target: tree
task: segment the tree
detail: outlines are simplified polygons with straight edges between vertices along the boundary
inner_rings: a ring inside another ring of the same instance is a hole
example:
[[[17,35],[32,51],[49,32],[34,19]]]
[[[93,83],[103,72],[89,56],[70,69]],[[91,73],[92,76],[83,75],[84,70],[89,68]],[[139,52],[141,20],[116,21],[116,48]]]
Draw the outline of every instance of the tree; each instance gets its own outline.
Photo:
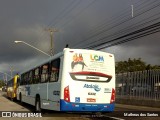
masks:
[[[0,88],[5,85],[4,81],[2,80],[0,80]]]
[[[152,66],[151,65],[151,69],[160,69],[160,66],[156,65]]]
[[[149,63],[146,67],[146,70],[148,70],[152,69],[152,67]]]
[[[130,57],[128,60],[129,61],[122,61],[116,62],[116,73],[130,72],[139,71],[147,70],[154,69],[160,69],[160,66],[156,65],[152,66],[149,64],[147,66],[145,62],[140,59],[142,58],[135,59],[134,57],[133,61]]]

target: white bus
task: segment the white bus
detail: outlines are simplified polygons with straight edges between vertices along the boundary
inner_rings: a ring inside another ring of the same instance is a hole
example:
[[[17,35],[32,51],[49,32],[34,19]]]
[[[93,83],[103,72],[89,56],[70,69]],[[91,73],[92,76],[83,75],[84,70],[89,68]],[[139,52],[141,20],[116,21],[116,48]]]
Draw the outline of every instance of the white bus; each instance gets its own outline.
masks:
[[[17,91],[17,99],[23,102],[30,104],[34,106],[36,111],[40,111],[41,109],[45,109],[59,111],[86,111],[97,112],[114,111],[115,101],[115,66],[114,55],[109,53],[98,51],[93,50],[75,49],[65,48],[62,52],[55,55],[47,60],[41,64],[35,66],[27,71],[22,73],[20,77],[20,82]]]

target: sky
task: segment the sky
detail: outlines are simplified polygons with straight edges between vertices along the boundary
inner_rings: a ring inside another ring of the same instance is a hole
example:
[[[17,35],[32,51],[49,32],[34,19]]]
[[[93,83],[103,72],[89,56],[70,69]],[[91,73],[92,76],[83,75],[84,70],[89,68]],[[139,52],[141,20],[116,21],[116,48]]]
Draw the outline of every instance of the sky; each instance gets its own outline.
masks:
[[[14,74],[19,73],[27,68],[32,66],[48,58],[46,55],[22,43],[16,44],[14,41],[18,40],[27,42],[32,45],[49,54],[50,54],[50,33],[47,29],[54,29],[58,31],[53,33],[54,49],[55,54],[62,51],[66,44],[69,44],[69,48],[86,48],[87,46],[91,46],[99,42],[105,42],[142,28],[151,25],[160,21],[159,16],[160,18],[160,1],[158,0],[11,0],[1,0],[0,3],[0,74],[0,78],[3,78],[3,73],[8,73],[8,79],[11,74],[11,67]],[[101,49],[103,51],[109,52],[114,54],[116,61],[127,60],[130,58],[141,58],[148,64],[156,65],[160,65],[160,33],[158,32],[153,34],[130,41],[125,43],[110,47]],[[104,45],[109,45],[110,43]],[[130,6],[133,5],[133,8]]]

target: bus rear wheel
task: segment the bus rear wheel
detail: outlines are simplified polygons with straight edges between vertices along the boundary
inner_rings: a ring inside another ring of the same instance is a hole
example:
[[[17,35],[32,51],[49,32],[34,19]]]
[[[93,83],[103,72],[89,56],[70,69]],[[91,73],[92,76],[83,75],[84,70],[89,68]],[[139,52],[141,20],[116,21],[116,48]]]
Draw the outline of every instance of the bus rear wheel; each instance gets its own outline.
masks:
[[[35,107],[35,111],[37,112],[41,112],[41,107],[40,98],[38,97],[36,98]]]

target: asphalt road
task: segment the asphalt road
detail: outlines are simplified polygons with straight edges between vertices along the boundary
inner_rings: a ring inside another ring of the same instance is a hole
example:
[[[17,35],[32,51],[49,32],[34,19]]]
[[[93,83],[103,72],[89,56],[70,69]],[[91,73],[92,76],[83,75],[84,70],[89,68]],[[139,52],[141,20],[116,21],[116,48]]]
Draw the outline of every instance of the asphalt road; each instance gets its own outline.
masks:
[[[30,120],[34,119],[34,120],[38,119],[36,120],[110,120],[108,119],[121,120],[159,120],[160,118],[160,108],[154,108],[142,106],[136,106],[128,105],[116,104],[116,107],[114,112],[112,113],[98,113],[94,114],[88,113],[63,113],[51,111],[45,111],[41,114],[37,114],[39,115],[39,117],[36,118],[31,117],[29,118],[24,118],[22,119]],[[10,99],[6,98],[6,93],[4,92],[0,92],[0,116],[2,116],[2,111],[17,111],[22,113],[20,114],[22,114],[26,113],[27,114],[30,113],[34,112],[34,107],[25,103],[21,104],[17,101],[11,101]],[[16,118],[18,117],[12,118],[10,117],[6,118],[0,117],[0,120],[3,119],[17,120],[22,118]],[[40,116],[42,115],[42,117],[40,117]],[[17,115],[16,113],[15,116]],[[157,116],[158,114],[158,118]]]

